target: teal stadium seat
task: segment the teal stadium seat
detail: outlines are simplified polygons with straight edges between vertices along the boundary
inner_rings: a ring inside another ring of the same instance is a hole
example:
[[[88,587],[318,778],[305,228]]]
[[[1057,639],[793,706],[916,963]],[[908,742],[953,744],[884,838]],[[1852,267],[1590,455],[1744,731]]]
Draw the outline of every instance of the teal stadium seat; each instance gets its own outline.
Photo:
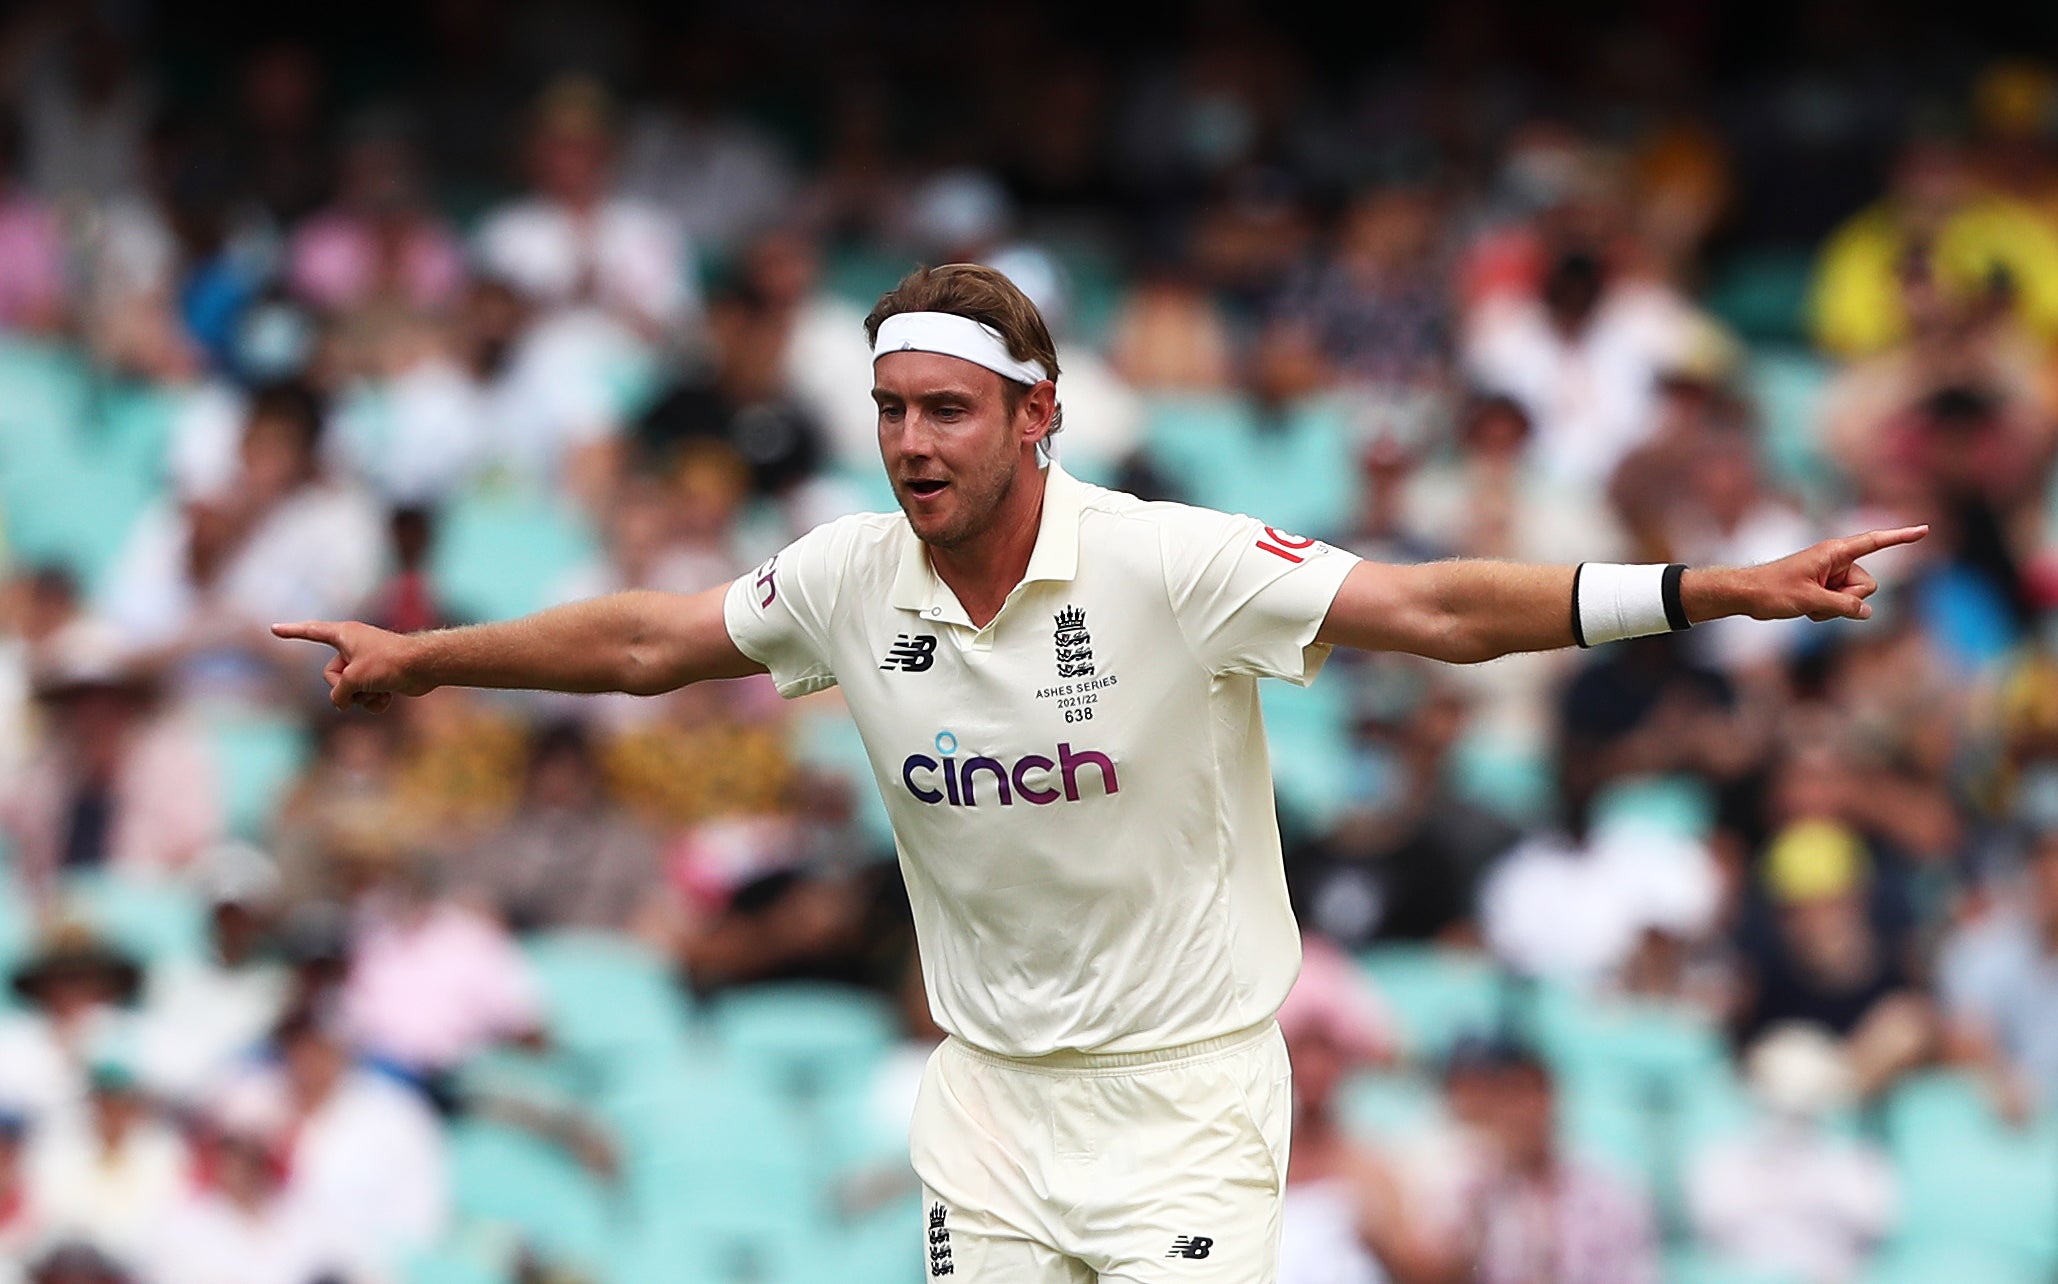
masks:
[[[714,1057],[682,1057],[642,1060],[634,1078],[605,1092],[599,1103],[622,1149],[624,1179],[631,1222],[619,1278],[626,1284],[718,1284],[755,1280],[765,1284],[804,1284],[835,1279],[829,1216],[815,1157],[810,1154],[804,1124],[792,1106],[752,1074]]]
[[[1821,415],[1824,394],[1832,376],[1832,367],[1809,350],[1798,347],[1770,347],[1753,350],[1742,375],[1747,390],[1759,413],[1762,460],[1775,480],[1804,494],[1823,496],[1835,485],[1835,470],[1823,449]]]
[[[144,967],[165,960],[198,958],[207,950],[208,910],[201,896],[188,886],[99,872],[68,876],[60,893],[65,913],[86,923],[99,935]]]
[[[1467,1034],[1488,1034],[1500,1028],[1510,1002],[1517,997],[1498,969],[1482,955],[1433,946],[1391,945],[1375,947],[1360,954],[1358,961],[1397,1017],[1406,1057],[1433,1068],[1440,1064],[1456,1041]]]
[[[453,1202],[460,1221],[509,1228],[542,1260],[592,1272],[605,1271],[618,1250],[621,1211],[607,1185],[561,1146],[527,1130],[491,1119],[467,1118],[456,1120],[449,1132]]]
[[[232,835],[259,842],[270,833],[276,814],[311,753],[310,735],[298,720],[259,709],[212,710],[205,718],[206,735],[216,766],[225,821]]]
[[[1314,537],[1335,536],[1349,527],[1358,503],[1359,485],[1348,416],[1342,403],[1322,398],[1294,407],[1277,427],[1261,426],[1243,399],[1224,395],[1155,396],[1146,400],[1144,448],[1149,459],[1192,503],[1256,517],[1282,530]]]
[[[1699,1251],[1690,1249],[1668,1254],[1665,1264],[1665,1278],[1668,1284],[1812,1284],[1804,1276],[1789,1272],[1732,1263]]]
[[[2048,1284],[2050,1273],[2030,1266],[2011,1254],[1938,1245],[1926,1247],[1893,1247],[1882,1253],[1861,1276],[1862,1284]]]
[[[553,1042],[573,1054],[608,1066],[644,1057],[676,1058],[686,1044],[690,999],[664,958],[632,939],[618,934],[566,931],[539,935],[526,942],[525,951],[542,993],[546,1026]]]
[[[557,585],[597,555],[598,544],[588,522],[567,503],[553,497],[532,494],[511,483],[481,485],[452,497],[442,510],[429,570],[443,593],[446,608],[459,618],[480,620],[512,618],[553,604],[551,596]]]
[[[708,1027],[720,1056],[742,1073],[779,1096],[802,1129],[812,1172],[824,1182],[873,1150],[864,1115],[874,1077],[895,1036],[895,1018],[887,1001],[870,992],[826,984],[780,983],[745,987],[728,993],[711,1005]]]
[[[1886,1106],[1886,1137],[1902,1187],[1903,1222],[1895,1243],[1896,1260],[1925,1260],[1954,1255],[1978,1258],[1995,1278],[2049,1277],[2058,1263],[2058,1120],[2048,1115],[2019,1130],[1998,1119],[1976,1080],[1957,1072],[1934,1072],[1911,1079],[1894,1091]],[[1958,1281],[1968,1276],[1930,1276]]]
[[[169,434],[171,395],[153,389],[98,379],[74,349],[15,337],[0,339],[0,432],[0,516],[4,516],[7,545],[21,563],[62,565],[76,572],[89,596],[120,550],[136,517],[162,490],[164,444]]]

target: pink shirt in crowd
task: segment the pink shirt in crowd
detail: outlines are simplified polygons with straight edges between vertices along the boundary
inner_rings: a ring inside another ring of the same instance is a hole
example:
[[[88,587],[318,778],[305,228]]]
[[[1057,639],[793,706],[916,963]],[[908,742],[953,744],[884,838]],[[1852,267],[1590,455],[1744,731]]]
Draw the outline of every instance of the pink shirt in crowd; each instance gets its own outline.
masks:
[[[343,1016],[355,1042],[367,1052],[419,1071],[448,1068],[498,1039],[523,1033],[539,1024],[539,1000],[526,960],[513,940],[498,924],[471,910],[444,901],[422,911],[370,914],[362,921],[343,998]]]

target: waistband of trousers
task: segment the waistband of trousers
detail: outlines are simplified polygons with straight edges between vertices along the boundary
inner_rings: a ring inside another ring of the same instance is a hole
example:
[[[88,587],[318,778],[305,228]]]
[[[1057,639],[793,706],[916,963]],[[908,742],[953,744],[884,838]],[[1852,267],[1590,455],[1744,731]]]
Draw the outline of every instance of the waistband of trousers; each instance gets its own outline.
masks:
[[[1272,1037],[1278,1028],[1276,1020],[1269,1018],[1257,1025],[1205,1040],[1153,1050],[1116,1053],[1092,1053],[1066,1049],[1030,1058],[1005,1056],[971,1044],[953,1035],[946,1037],[945,1046],[960,1055],[1006,1069],[1060,1075],[1094,1075],[1119,1073],[1146,1068],[1166,1068],[1199,1062],[1240,1051]]]

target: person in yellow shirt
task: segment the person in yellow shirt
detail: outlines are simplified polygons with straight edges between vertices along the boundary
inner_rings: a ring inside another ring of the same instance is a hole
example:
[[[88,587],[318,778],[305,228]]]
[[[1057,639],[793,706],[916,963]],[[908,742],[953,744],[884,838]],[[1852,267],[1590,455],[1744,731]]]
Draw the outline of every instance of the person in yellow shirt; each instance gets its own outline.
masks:
[[[1810,330],[1818,346],[1837,357],[1854,358],[1890,349],[1908,336],[1911,326],[1904,295],[1911,274],[1917,274],[1952,303],[1974,313],[1989,309],[2007,310],[2022,327],[2043,340],[2058,338],[2058,234],[2033,207],[1979,189],[1964,154],[1952,144],[1920,139],[1898,161],[1888,194],[1848,220],[1832,234],[1818,258],[1808,304]]]

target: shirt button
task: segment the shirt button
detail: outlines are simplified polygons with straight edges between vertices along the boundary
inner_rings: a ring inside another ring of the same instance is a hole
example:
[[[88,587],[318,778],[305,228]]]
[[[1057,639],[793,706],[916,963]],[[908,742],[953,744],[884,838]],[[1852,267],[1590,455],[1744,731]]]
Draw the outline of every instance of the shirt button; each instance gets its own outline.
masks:
[[[939,618],[942,613],[942,607],[933,607],[929,609],[928,614],[931,618]]]

